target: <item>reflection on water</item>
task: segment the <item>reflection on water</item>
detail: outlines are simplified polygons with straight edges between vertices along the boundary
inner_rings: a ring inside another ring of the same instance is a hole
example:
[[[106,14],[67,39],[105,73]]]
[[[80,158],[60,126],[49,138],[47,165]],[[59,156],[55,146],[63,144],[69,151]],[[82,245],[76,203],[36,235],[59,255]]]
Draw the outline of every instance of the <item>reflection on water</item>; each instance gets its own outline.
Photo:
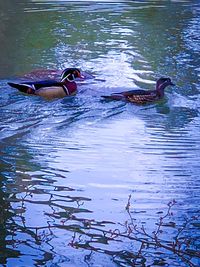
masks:
[[[1,108],[0,145],[0,187],[0,265],[5,266],[181,266],[199,266],[199,179],[200,142],[199,133],[199,47],[199,15],[200,7],[198,1],[125,1],[34,1],[15,3],[8,1],[1,3],[1,19],[0,34],[2,41],[0,45],[1,61],[0,65],[1,87],[0,104]],[[24,95],[7,86],[7,80],[50,78],[58,74],[60,70],[69,66],[76,66],[93,75],[94,79],[78,82],[79,93],[75,97],[49,101]],[[120,102],[105,102],[100,99],[100,95],[129,89],[135,87],[149,89],[154,86],[154,81],[161,75],[170,76],[177,86],[168,90],[164,101],[146,106],[137,106]]]

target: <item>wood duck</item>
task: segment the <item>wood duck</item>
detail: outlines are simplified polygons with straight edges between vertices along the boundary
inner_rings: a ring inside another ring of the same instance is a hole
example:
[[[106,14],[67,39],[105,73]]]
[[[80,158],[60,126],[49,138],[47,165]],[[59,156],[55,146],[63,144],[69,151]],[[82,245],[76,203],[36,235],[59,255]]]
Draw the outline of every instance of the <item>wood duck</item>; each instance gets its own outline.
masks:
[[[60,81],[52,80],[45,80],[33,82],[29,81],[30,82],[14,83],[8,82],[8,85],[15,88],[24,93],[34,95],[38,95],[43,97],[47,99],[60,98],[67,96],[75,95],[77,91],[77,86],[75,80],[77,78],[84,78],[81,74],[79,69],[75,68],[67,68],[62,72],[61,76]]]
[[[173,84],[170,78],[165,78],[161,77],[163,78],[158,79],[156,83],[156,87],[155,90],[148,90],[150,91],[140,89],[138,90],[125,91],[123,92],[118,93],[114,93],[108,96],[102,96],[103,98],[113,100],[124,100],[133,103],[140,104],[144,104],[160,100],[161,99],[164,97],[164,89],[169,85],[173,86],[176,84]]]

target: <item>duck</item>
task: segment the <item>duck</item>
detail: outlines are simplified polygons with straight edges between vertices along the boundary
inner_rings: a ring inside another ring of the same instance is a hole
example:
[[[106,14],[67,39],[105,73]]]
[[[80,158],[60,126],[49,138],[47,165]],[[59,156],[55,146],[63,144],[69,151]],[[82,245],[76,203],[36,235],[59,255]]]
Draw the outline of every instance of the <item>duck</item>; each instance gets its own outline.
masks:
[[[8,82],[8,85],[19,90],[20,91],[26,94],[33,95],[37,95],[47,99],[62,98],[66,96],[72,96],[76,94],[77,92],[77,85],[74,79],[79,78],[84,79],[84,78],[81,74],[80,70],[77,68],[67,68],[62,72],[60,80],[61,81],[53,80],[30,81],[20,83],[16,83]]]
[[[160,100],[164,97],[164,89],[168,86],[175,86],[175,85],[171,80],[169,77],[162,77],[157,80],[155,90],[149,90],[149,91],[141,89],[126,91],[118,93],[114,93],[110,95],[106,96],[100,96],[103,97],[104,99],[115,100],[125,100],[125,101],[137,104],[145,104],[154,102]]]

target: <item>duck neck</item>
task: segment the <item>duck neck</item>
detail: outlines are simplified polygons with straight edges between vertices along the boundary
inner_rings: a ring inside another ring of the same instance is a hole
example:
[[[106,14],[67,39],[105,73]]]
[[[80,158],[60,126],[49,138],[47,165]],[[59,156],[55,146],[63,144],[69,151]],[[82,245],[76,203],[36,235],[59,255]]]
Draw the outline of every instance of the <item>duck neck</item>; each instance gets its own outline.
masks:
[[[71,74],[71,73],[67,75],[65,79],[65,81],[72,82],[76,81],[75,80],[75,78],[74,74]]]
[[[72,94],[76,93],[77,87],[76,83],[74,81],[70,81],[66,80],[62,83],[63,85],[63,86],[65,89],[67,95],[74,95]]]
[[[156,91],[157,89],[157,95],[158,93],[159,97],[164,97],[164,89],[169,85],[165,83],[162,84],[158,86],[157,85]]]

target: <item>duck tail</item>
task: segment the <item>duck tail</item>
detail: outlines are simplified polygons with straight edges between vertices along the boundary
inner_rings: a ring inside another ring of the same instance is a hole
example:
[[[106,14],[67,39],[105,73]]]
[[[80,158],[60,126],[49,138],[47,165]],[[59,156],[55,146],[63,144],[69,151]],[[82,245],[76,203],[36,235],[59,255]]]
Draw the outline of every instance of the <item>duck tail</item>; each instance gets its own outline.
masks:
[[[28,87],[20,84],[8,82],[8,85],[21,91],[26,92],[28,88],[26,88]]]
[[[8,85],[19,90],[20,91],[24,93],[31,93],[29,91],[29,87],[26,85],[20,84],[9,82],[8,81]]]
[[[123,95],[117,94],[111,94],[113,95],[105,96],[104,95],[100,97],[102,97],[102,98],[110,100],[125,100],[125,97]]]

